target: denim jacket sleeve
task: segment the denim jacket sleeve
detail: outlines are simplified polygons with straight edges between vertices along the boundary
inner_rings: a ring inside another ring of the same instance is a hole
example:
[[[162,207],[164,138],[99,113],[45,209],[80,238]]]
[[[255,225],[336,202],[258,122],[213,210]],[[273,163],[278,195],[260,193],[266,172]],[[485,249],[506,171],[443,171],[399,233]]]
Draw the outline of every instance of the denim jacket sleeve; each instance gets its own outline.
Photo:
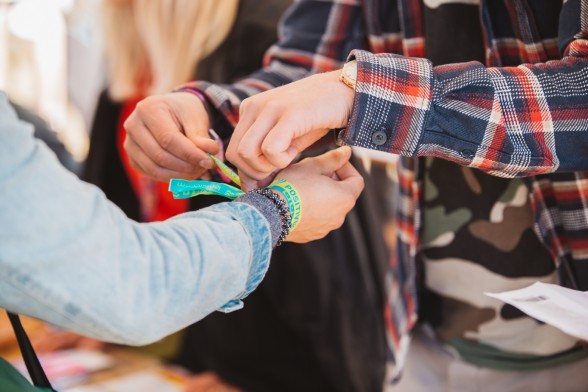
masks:
[[[18,121],[4,94],[0,92],[0,304],[8,310],[43,319],[65,328],[103,340],[134,345],[147,344],[197,321],[215,310],[231,310],[241,306],[240,300],[257,285],[267,270],[272,246],[269,222],[264,214],[250,204],[234,202],[221,204],[196,212],[189,212],[165,222],[139,224],[130,220],[95,187],[82,182],[62,167],[49,149],[40,142],[33,139],[31,126]]]

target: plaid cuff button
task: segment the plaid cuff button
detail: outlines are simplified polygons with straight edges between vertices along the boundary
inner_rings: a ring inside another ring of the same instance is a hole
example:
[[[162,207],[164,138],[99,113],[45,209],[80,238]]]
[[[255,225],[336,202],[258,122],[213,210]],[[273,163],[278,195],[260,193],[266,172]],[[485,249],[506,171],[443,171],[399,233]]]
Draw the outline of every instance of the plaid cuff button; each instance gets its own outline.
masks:
[[[473,159],[474,157],[474,153],[473,151],[468,149],[465,149],[461,151],[462,158],[463,157],[467,159]]]
[[[377,130],[379,131],[374,132],[371,137],[372,143],[378,146],[385,144],[387,140],[387,136],[385,132],[381,130]]]

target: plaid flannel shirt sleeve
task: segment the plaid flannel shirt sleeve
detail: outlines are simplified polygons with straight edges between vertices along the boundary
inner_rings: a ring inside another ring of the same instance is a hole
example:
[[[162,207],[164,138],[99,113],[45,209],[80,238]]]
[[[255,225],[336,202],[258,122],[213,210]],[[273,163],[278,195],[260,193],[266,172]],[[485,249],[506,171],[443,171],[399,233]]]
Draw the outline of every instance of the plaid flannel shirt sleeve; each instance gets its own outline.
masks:
[[[473,62],[433,67],[428,60],[389,54],[374,54],[359,50],[353,51],[348,58],[359,61],[355,101],[348,128],[340,134],[340,142],[406,156],[436,156],[502,177],[520,177],[552,172],[588,170],[588,40],[588,5],[579,1],[568,1],[564,6],[561,17],[560,44],[564,57],[560,60],[537,64],[524,64],[517,67],[487,68],[478,62]]]
[[[239,118],[239,106],[244,99],[255,94],[298,80],[315,73],[328,71],[340,68],[347,55],[353,47],[362,47],[364,37],[362,27],[361,0],[298,0],[287,10],[280,23],[279,30],[279,42],[269,48],[264,57],[262,69],[233,84],[215,84],[205,81],[194,81],[179,87],[177,91],[197,91],[204,96],[209,107],[212,126],[223,138],[230,135]]]

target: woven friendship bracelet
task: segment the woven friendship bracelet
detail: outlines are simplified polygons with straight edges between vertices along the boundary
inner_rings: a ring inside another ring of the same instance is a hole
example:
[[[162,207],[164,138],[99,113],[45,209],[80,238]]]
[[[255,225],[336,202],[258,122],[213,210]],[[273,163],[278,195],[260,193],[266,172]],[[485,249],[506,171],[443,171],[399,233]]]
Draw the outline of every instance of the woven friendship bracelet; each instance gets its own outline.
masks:
[[[281,233],[277,241],[276,246],[280,246],[290,232],[291,226],[291,216],[289,210],[289,208],[286,204],[276,193],[271,190],[267,188],[260,188],[252,191],[251,192],[257,193],[269,199],[277,208],[279,212],[282,221],[281,228]]]

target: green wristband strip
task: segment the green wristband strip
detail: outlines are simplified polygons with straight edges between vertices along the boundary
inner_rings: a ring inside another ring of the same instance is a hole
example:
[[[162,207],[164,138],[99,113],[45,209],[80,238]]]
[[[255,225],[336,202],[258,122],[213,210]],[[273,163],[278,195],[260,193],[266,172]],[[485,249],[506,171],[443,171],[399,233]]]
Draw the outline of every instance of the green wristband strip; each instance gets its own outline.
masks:
[[[171,179],[168,190],[172,192],[175,199],[181,199],[188,198],[200,195],[219,195],[230,199],[234,199],[244,194],[242,190],[227,184],[209,181],[195,180]]]
[[[286,200],[288,204],[291,217],[291,226],[290,233],[294,230],[300,221],[301,218],[302,208],[301,200],[299,194],[291,183],[284,179],[280,179],[271,183],[267,188],[275,190],[282,194]]]
[[[229,167],[223,162],[210,153],[209,155],[210,157],[213,161],[224,174],[232,181],[239,186],[241,186],[240,179],[237,173],[236,173]]]

